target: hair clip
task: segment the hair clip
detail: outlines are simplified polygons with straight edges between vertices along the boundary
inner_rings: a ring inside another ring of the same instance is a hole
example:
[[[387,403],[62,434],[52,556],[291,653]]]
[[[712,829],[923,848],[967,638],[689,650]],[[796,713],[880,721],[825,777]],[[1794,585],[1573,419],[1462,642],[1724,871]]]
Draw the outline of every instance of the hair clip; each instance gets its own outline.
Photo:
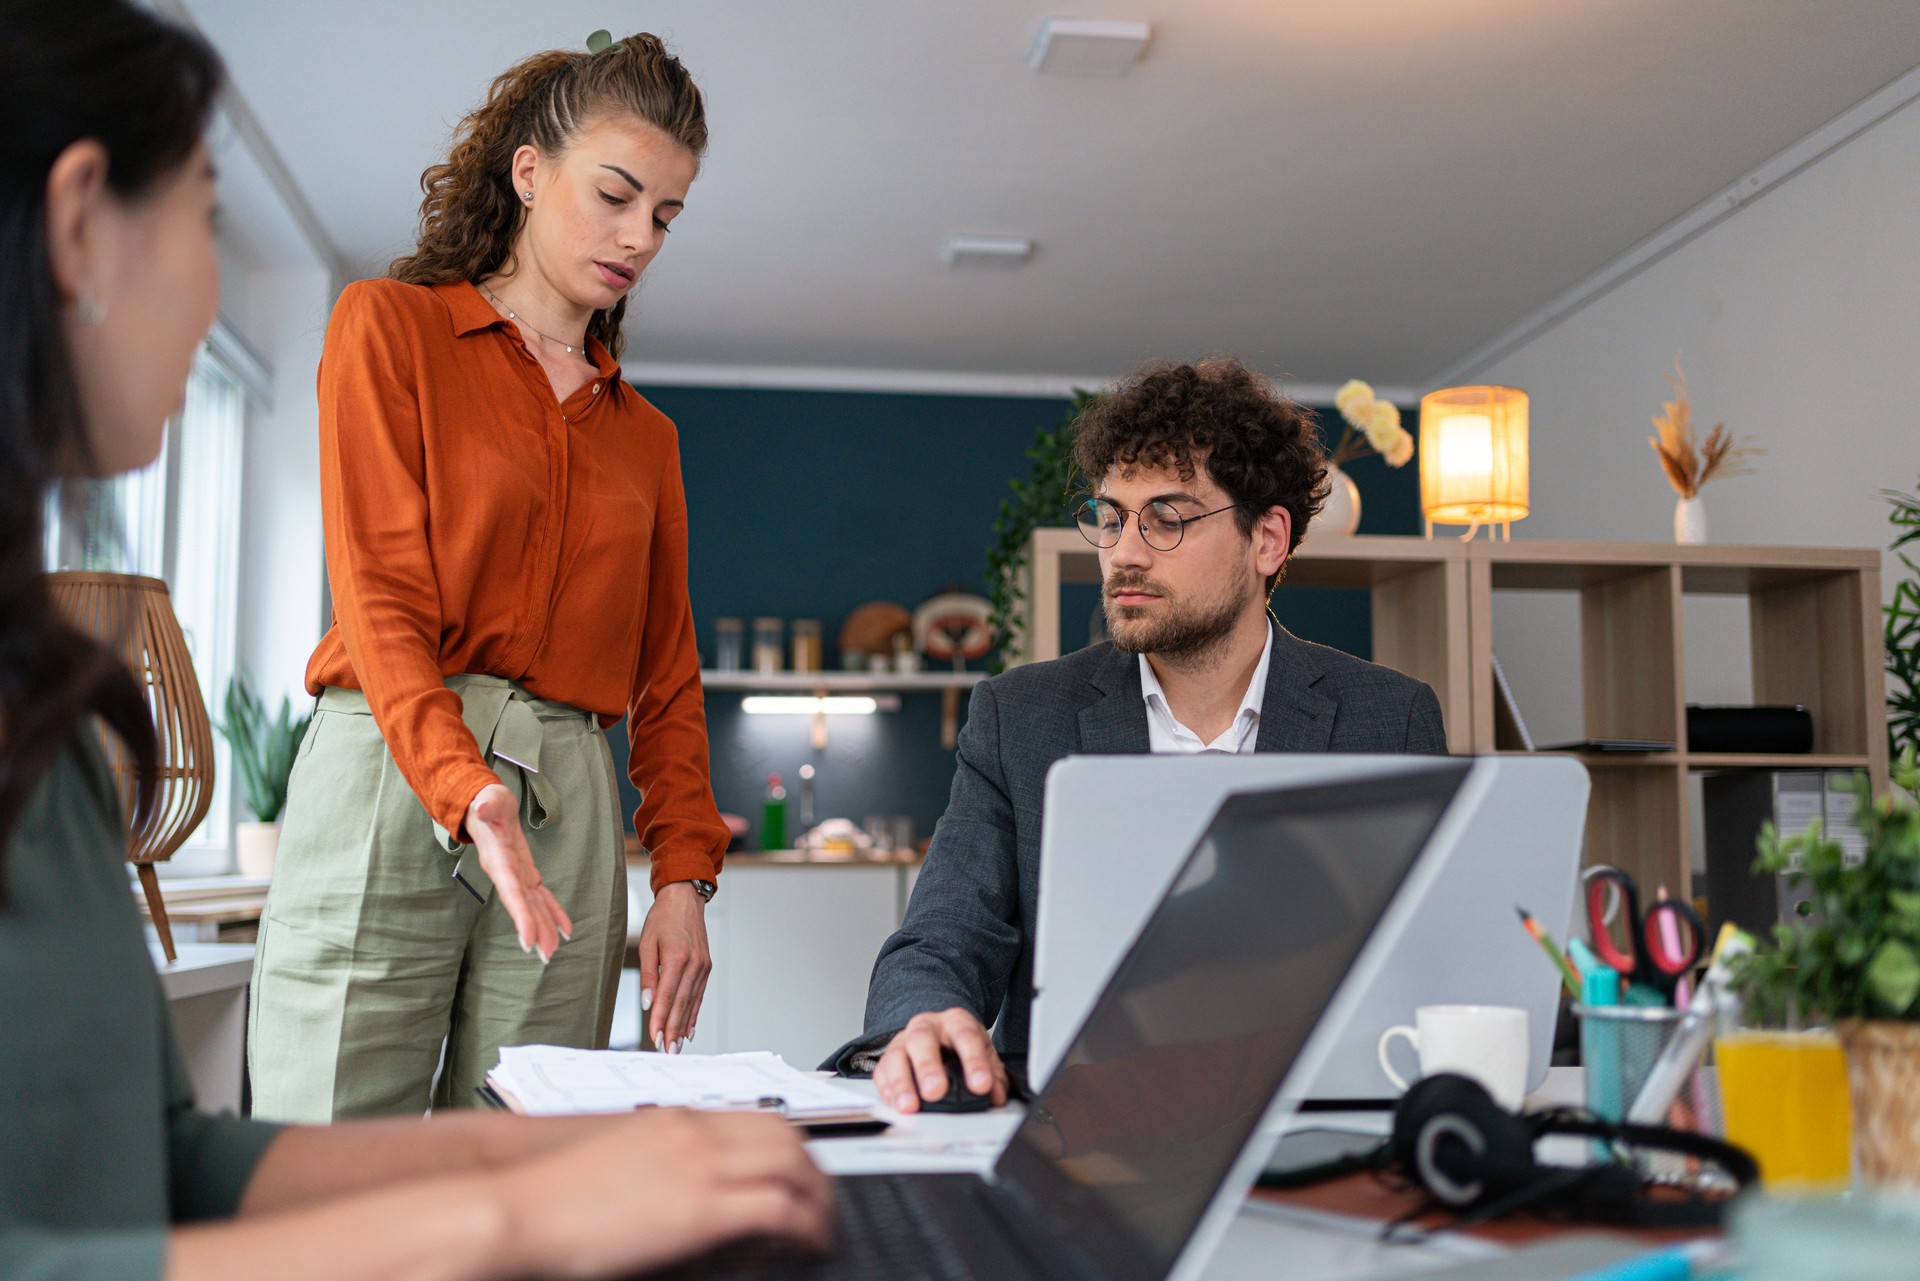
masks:
[[[618,49],[623,47],[623,42],[615,42],[607,29],[599,29],[590,34],[586,42],[587,49],[590,54],[597,55],[612,49]]]

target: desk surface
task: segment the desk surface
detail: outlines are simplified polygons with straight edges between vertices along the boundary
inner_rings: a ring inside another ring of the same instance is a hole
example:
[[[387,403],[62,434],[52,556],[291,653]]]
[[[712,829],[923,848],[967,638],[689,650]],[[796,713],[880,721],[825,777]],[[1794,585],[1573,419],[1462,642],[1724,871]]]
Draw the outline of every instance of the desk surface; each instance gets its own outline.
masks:
[[[1470,1260],[1486,1260],[1504,1253],[1499,1246],[1468,1238],[1388,1246],[1377,1240],[1377,1225],[1255,1200],[1243,1208],[1205,1273],[1206,1281],[1263,1281],[1284,1276],[1289,1281],[1343,1281],[1423,1273]],[[814,1140],[807,1146],[821,1167],[832,1174],[895,1172],[986,1172],[1019,1121],[1022,1109],[1014,1105],[984,1113],[899,1116],[883,1109],[897,1123],[886,1135],[864,1138]],[[843,1083],[870,1093],[871,1082],[851,1081]]]
[[[149,927],[149,947],[167,999],[174,1000],[215,992],[246,988],[250,981],[255,951],[254,944],[180,943],[176,945],[177,960],[169,965]]]
[[[1371,1193],[1359,1181],[1327,1195],[1254,1193],[1243,1206],[1204,1274],[1207,1281],[1378,1281],[1463,1267],[1490,1280],[1496,1260],[1502,1279],[1551,1281],[1649,1247],[1640,1240],[1581,1231],[1563,1247],[1541,1251],[1535,1267],[1530,1250],[1514,1251],[1513,1246],[1552,1234],[1553,1229],[1523,1224],[1472,1235],[1449,1235],[1389,1245],[1378,1238],[1382,1216],[1407,1208],[1383,1188]],[[814,1140],[807,1146],[822,1168],[832,1174],[895,1172],[986,1172],[1021,1118],[1018,1104],[983,1113],[903,1116],[881,1109],[897,1123],[885,1136]],[[1578,1089],[1578,1073],[1556,1069],[1540,1094],[1553,1098]],[[851,1081],[842,1084],[871,1093],[871,1082]]]

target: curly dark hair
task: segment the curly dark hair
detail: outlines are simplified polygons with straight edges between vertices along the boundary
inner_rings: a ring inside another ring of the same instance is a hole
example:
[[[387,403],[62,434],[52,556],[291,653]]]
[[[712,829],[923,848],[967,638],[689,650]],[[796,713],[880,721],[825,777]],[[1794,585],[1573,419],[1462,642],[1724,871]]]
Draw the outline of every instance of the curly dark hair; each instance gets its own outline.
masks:
[[[1093,403],[1078,421],[1074,460],[1090,486],[1116,468],[1126,475],[1139,468],[1171,468],[1183,481],[1193,479],[1201,465],[1235,504],[1234,518],[1243,535],[1249,534],[1260,516],[1272,506],[1283,506],[1291,515],[1290,555],[1328,496],[1327,463],[1314,414],[1274,391],[1268,381],[1234,358],[1215,358],[1196,363],[1147,365]]]
[[[406,283],[430,285],[480,279],[506,266],[526,212],[513,190],[509,164],[521,144],[533,144],[551,157],[562,155],[584,129],[611,114],[624,113],[653,125],[699,159],[709,143],[702,97],[688,72],[655,35],[639,32],[602,51],[556,50],[529,56],[494,79],[485,102],[457,124],[447,160],[426,169],[421,178],[423,193],[415,250],[391,261],[386,275]],[[624,345],[620,326],[629,300],[624,297],[610,309],[593,312],[586,330],[617,359]]]

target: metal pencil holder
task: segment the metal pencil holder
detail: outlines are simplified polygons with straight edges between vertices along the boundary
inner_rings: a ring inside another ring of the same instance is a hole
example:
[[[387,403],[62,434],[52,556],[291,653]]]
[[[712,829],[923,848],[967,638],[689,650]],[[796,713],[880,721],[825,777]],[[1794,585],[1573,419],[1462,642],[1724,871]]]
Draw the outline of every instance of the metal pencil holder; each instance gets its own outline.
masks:
[[[1622,1121],[1645,1084],[1655,1061],[1679,1027],[1685,1011],[1669,1007],[1595,1006],[1576,1004],[1572,1010],[1579,1020],[1585,1103],[1589,1111],[1609,1121]]]

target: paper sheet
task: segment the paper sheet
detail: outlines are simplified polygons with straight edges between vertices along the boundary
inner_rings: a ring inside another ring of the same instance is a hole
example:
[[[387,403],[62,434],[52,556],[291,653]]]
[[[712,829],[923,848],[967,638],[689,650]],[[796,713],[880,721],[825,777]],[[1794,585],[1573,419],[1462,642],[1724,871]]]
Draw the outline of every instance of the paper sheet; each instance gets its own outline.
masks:
[[[559,1115],[626,1111],[647,1105],[716,1109],[763,1108],[782,1111],[791,1118],[871,1112],[872,1101],[829,1080],[798,1071],[770,1051],[717,1055],[670,1055],[645,1051],[593,1051],[543,1045],[502,1047],[499,1065],[488,1076],[496,1087],[513,1096],[528,1115]]]

